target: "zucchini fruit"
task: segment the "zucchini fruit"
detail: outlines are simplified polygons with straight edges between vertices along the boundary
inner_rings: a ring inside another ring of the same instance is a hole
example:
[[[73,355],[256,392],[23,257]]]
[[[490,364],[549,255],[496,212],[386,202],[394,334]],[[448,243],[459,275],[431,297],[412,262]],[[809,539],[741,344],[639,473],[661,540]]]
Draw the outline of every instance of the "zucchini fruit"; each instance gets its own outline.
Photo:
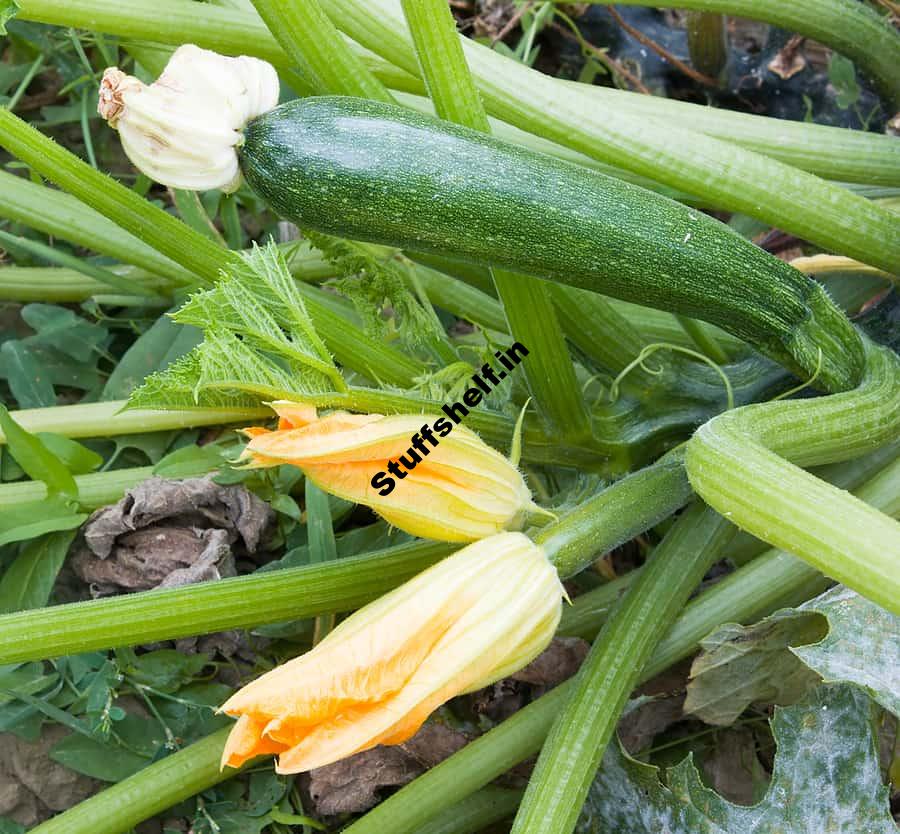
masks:
[[[757,247],[715,219],[646,189],[398,106],[362,99],[329,96],[293,100],[249,122],[239,154],[245,179],[277,212],[301,226],[334,235],[443,255],[523,273],[713,322],[753,345],[804,379],[816,375],[816,384],[832,392],[855,387],[861,376],[865,355],[857,331],[816,282]]]

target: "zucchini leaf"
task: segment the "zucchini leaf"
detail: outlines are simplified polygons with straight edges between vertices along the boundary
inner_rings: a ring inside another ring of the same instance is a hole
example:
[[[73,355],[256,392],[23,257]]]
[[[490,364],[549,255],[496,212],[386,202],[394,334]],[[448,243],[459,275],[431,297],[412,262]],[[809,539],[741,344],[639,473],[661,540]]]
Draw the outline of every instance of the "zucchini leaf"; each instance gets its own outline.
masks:
[[[751,702],[762,701],[784,704],[796,701],[820,681],[853,683],[866,689],[873,698],[896,715],[900,715],[900,619],[851,590],[838,586],[796,608],[783,609],[751,626],[727,624],[717,629],[702,642],[703,651],[693,662],[684,710],[713,725],[731,725]]]
[[[34,480],[41,480],[47,485],[48,498],[60,493],[71,498],[77,498],[78,489],[72,474],[63,461],[36,436],[17,424],[4,406],[0,404],[0,431],[5,437],[10,451],[23,471]]]
[[[422,347],[437,338],[444,338],[443,329],[430,307],[423,306],[408,286],[403,274],[403,267],[396,260],[382,260],[375,257],[361,244],[303,229],[303,233],[325,258],[343,276],[331,284],[352,302],[362,321],[366,333],[375,338],[397,336],[409,347]]]
[[[732,804],[704,786],[690,756],[666,772],[666,784],[661,783],[659,769],[631,759],[616,743],[609,746],[600,770],[592,785],[576,831],[580,834],[609,834],[626,831],[636,834],[767,834],[806,834],[813,829],[819,834],[895,834],[896,829],[890,814],[887,789],[882,783],[874,728],[873,703],[863,691],[854,686],[824,685],[815,689],[803,703],[787,708],[777,708],[771,726],[778,746],[771,781],[763,801],[749,807]]]
[[[256,406],[265,401],[343,390],[347,387],[331,356],[314,327],[281,253],[273,244],[261,249],[257,247],[240,263],[227,269],[216,287],[194,294],[172,318],[178,323],[203,329],[204,339],[194,349],[161,372],[149,376],[129,400],[129,407],[168,408]]]

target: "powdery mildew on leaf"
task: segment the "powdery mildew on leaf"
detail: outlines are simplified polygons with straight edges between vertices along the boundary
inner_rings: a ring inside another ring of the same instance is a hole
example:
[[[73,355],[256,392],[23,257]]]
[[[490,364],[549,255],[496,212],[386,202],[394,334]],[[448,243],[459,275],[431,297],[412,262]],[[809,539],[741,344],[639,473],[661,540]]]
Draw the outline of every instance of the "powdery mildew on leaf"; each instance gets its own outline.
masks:
[[[900,618],[851,590],[838,586],[796,608],[783,609],[751,626],[728,624],[721,626],[702,641],[703,651],[694,661],[684,710],[711,724],[730,725],[751,702],[760,701],[788,704],[800,698],[820,680],[853,683],[864,687],[883,707],[900,716]]]
[[[610,745],[591,789],[577,828],[578,834],[814,834],[897,834],[889,809],[887,788],[882,784],[875,739],[872,702],[864,692],[853,686],[823,685],[814,690],[803,704],[777,709],[771,726],[778,746],[771,783],[763,801],[747,808],[730,803],[703,785],[690,757],[668,771],[668,787],[659,782],[659,769],[632,760],[616,745]]]
[[[814,611],[826,616],[830,628],[824,639],[812,645],[791,647],[791,651],[826,681],[855,683],[866,688],[872,697],[893,714],[900,716],[900,618],[855,592],[841,585],[800,606],[800,611]]]
[[[750,703],[758,701],[780,704],[792,704],[819,682],[820,678],[789,651],[791,645],[806,643],[822,638],[824,627],[821,618],[812,613],[799,613],[793,609],[783,609],[749,627],[736,624],[725,624],[714,631],[701,642],[703,650],[693,661],[684,710],[710,724],[724,726],[732,724]]]

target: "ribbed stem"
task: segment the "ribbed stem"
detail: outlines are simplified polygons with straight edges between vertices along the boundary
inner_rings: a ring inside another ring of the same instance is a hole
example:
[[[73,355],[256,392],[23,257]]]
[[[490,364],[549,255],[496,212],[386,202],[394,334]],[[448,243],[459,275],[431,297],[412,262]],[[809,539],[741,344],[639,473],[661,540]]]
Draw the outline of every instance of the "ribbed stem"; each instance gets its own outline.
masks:
[[[372,74],[354,50],[348,45],[324,11],[318,0],[251,0],[271,32],[291,59],[316,81],[319,92],[393,101],[386,89]]]
[[[514,340],[524,345],[530,352],[521,365],[531,395],[548,433],[576,442],[588,442],[591,436],[590,418],[576,378],[575,371],[553,303],[550,289],[547,283],[534,278],[497,269],[493,271],[495,285],[505,312],[509,332]]]
[[[798,467],[849,459],[895,439],[900,433],[900,361],[892,351],[869,344],[865,379],[856,390],[820,398],[757,404],[724,413],[702,426],[687,445],[686,466],[692,487],[705,501],[750,533],[767,542],[795,553],[818,569],[896,613],[900,612],[900,524]]]
[[[143,269],[155,275],[163,276],[174,284],[189,284],[197,279],[188,271],[69,194],[33,183],[23,178],[0,170],[0,216],[21,223],[56,238],[60,238]],[[154,277],[151,285],[161,280]]]
[[[104,402],[30,409],[11,412],[13,419],[29,432],[54,432],[73,438],[94,437],[107,437],[124,434],[141,433],[210,425],[246,422],[271,417],[271,412],[268,408],[242,409],[223,409],[201,408],[182,411],[153,411],[141,409],[123,410],[126,401],[108,401]],[[0,446],[7,441],[0,430]]]
[[[682,456],[674,451],[657,462],[616,482],[566,515],[559,521],[543,529],[534,539],[543,546],[562,577],[566,578],[583,570],[593,558],[633,538],[673,513],[689,500],[691,491],[684,472]]]
[[[490,126],[481,100],[468,69],[457,33],[455,21],[448,5],[444,0],[401,0],[403,11],[411,33],[417,57],[429,96],[434,103],[437,115],[442,119],[490,133]]]
[[[626,701],[639,678],[644,665],[710,566],[715,562],[737,529],[715,511],[697,502],[682,515],[660,543],[595,640],[591,650],[573,683],[571,695],[553,724],[533,772],[512,829],[513,834],[569,834],[573,829],[590,785]]]
[[[224,580],[20,612],[0,617],[0,664],[35,660],[218,631],[294,620],[355,609],[400,584],[456,549],[449,543],[417,542],[381,551],[321,564],[253,574]]]
[[[71,302],[82,301],[92,297],[107,298],[129,298],[132,304],[148,304],[147,295],[117,295],[107,284],[86,275],[81,271],[60,267],[27,267],[5,266],[0,269],[0,301],[33,302]],[[168,292],[169,288],[162,280],[142,270],[124,268],[116,271],[128,276],[129,280],[141,284],[144,288],[160,293]],[[160,297],[160,303],[171,304]]]
[[[32,834],[122,834],[147,819],[235,775],[238,771],[231,768],[220,769],[220,757],[230,729],[224,728],[189,746],[148,766],[135,775],[125,779],[32,829]]]

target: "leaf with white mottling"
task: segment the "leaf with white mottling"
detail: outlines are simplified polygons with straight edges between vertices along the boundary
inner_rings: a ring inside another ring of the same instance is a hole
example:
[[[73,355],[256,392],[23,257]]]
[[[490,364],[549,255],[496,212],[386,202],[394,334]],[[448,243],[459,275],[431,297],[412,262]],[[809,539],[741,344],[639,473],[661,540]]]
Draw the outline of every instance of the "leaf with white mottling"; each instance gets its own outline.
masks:
[[[808,643],[821,638],[825,629],[820,617],[813,613],[799,613],[794,609],[783,609],[749,627],[725,623],[700,642],[703,650],[693,661],[684,708],[685,713],[693,714],[708,724],[723,726],[731,725],[752,701],[785,705],[795,702],[819,682],[820,678],[789,651],[791,645]]]
[[[826,616],[830,629],[822,641],[812,645],[791,647],[791,651],[826,681],[854,683],[865,688],[874,699],[894,714],[900,716],[900,618],[855,592],[842,586],[838,586],[799,607],[801,611],[814,611]]]
[[[863,687],[885,708],[900,716],[900,619],[851,590],[838,586],[796,608],[783,609],[751,626],[722,625],[702,641],[703,652],[694,660],[684,710],[711,724],[728,726],[754,700],[788,705],[800,698],[819,681],[853,683]]]
[[[771,726],[778,746],[771,783],[762,802],[749,807],[732,804],[704,786],[690,757],[668,771],[668,787],[659,781],[659,770],[629,758],[615,745],[609,746],[601,768],[589,792],[577,829],[578,834],[825,834],[897,834],[890,814],[887,788],[882,784],[874,728],[873,702],[858,687],[823,685],[814,690],[803,704],[777,709]]]

